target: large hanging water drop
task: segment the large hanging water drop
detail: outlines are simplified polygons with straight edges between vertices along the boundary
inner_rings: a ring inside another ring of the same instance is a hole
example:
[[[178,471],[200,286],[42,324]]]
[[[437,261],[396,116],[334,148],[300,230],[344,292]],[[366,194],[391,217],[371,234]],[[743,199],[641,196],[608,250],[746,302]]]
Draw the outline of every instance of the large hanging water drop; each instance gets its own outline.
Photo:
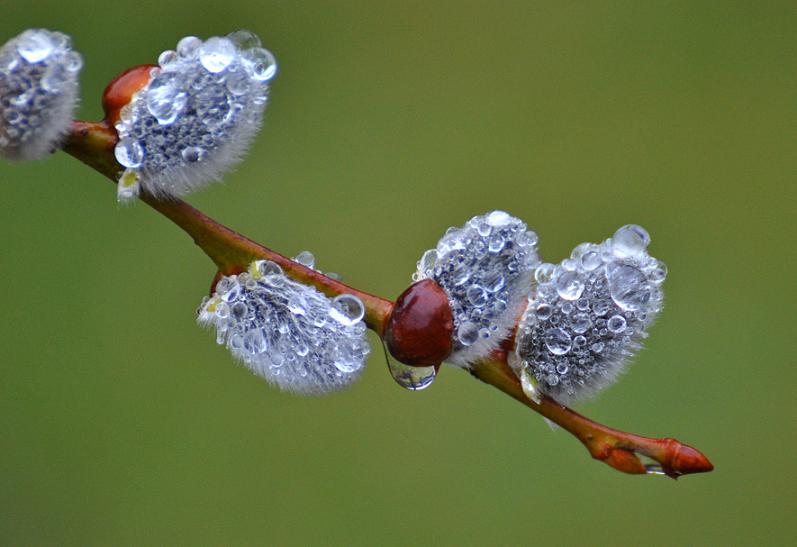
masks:
[[[397,384],[406,389],[413,391],[420,391],[429,387],[434,381],[438,372],[434,366],[422,367],[412,366],[406,365],[394,359],[389,353],[385,346],[385,354],[389,371],[391,375]]]

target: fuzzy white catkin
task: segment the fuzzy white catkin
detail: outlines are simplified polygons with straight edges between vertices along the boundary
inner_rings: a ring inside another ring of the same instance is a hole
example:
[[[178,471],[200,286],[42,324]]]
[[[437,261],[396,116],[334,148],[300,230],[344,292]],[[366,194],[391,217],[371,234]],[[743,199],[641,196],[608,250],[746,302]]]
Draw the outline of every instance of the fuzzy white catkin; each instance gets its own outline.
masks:
[[[529,292],[534,268],[539,262],[536,249],[537,235],[527,229],[526,224],[502,210],[471,218],[462,228],[450,228],[434,249],[427,251],[418,263],[413,279],[417,281],[430,278],[437,282],[447,294],[454,318],[453,349],[448,361],[455,365],[465,366],[489,354],[508,334],[515,321],[517,310]]]
[[[631,356],[640,349],[642,340],[648,335],[647,330],[662,307],[663,294],[660,287],[666,276],[666,266],[646,253],[650,238],[645,230],[635,225],[626,225],[601,244],[584,243],[576,247],[570,257],[558,265],[542,264],[535,272],[537,286],[519,325],[515,341],[515,352],[510,357],[510,363],[520,378],[525,392],[533,400],[538,392],[545,393],[564,405],[590,397],[609,385],[622,373]]]
[[[339,390],[351,385],[363,371],[370,347],[365,336],[364,309],[362,302],[354,296],[345,294],[331,299],[314,288],[288,279],[275,262],[259,261],[252,264],[248,272],[221,278],[212,297],[204,299],[198,310],[198,323],[216,328],[218,343],[226,346],[235,358],[241,361],[253,372],[285,391],[308,395],[319,395]]]
[[[65,34],[42,29],[31,29],[10,40],[0,48],[0,155],[10,159],[30,160],[43,158],[57,148],[67,132],[77,103],[78,91],[78,76],[83,63],[80,55],[71,48],[70,38]]]
[[[118,186],[118,200],[127,201],[136,197],[141,188],[158,197],[181,196],[218,180],[242,158],[260,127],[271,82],[276,75],[277,65],[272,53],[260,47],[260,39],[251,32],[241,30],[224,37],[213,37],[203,41],[191,35],[180,40],[175,51],[165,51],[159,57],[159,67],[153,68],[151,79],[120,112],[121,118],[116,127],[120,139],[115,149],[116,160],[126,168]]]

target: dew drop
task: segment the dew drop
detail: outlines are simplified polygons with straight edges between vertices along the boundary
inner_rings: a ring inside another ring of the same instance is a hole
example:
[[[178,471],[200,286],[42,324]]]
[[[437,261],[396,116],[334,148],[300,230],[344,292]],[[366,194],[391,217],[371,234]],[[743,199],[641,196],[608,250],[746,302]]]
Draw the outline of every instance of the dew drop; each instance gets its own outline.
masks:
[[[592,271],[601,265],[602,261],[600,255],[595,251],[588,251],[581,256],[581,264],[582,268],[586,271]]]
[[[540,304],[535,311],[537,318],[544,321],[550,318],[552,314],[552,308],[547,304]]]
[[[274,262],[267,260],[260,260],[255,263],[255,268],[260,277],[264,277],[270,275],[281,275],[283,272],[282,268]]]
[[[271,52],[265,49],[257,47],[246,52],[246,57],[251,63],[252,78],[262,83],[267,83],[275,77],[277,72],[277,65],[276,60]]]
[[[501,290],[505,284],[505,280],[500,270],[490,272],[483,277],[484,288],[489,292],[494,293]]]
[[[151,81],[147,89],[146,102],[147,109],[158,121],[162,125],[168,125],[174,122],[182,111],[187,102],[187,95],[182,88],[182,83],[179,76],[174,73],[162,73]]]
[[[637,225],[629,224],[618,229],[612,237],[611,241],[612,247],[612,252],[617,256],[622,258],[637,257],[644,253],[650,242],[650,237],[645,229]]]
[[[63,88],[65,83],[69,81],[72,77],[64,64],[57,62],[49,65],[46,69],[42,77],[41,84],[45,90],[54,93],[59,93]]]
[[[548,282],[552,279],[555,272],[555,265],[548,263],[544,263],[537,267],[535,271],[535,279],[538,284],[543,284]]]
[[[474,285],[469,287],[466,293],[467,298],[474,307],[480,307],[484,306],[487,302],[488,297],[486,292],[480,285]]]
[[[123,166],[129,168],[138,168],[144,160],[144,151],[140,143],[137,140],[127,137],[120,140],[116,145],[114,149],[114,155],[118,162]]]
[[[438,252],[434,249],[430,249],[425,252],[422,256],[419,262],[418,266],[421,271],[426,273],[432,271],[438,259]]]
[[[244,95],[248,90],[250,81],[248,76],[241,72],[236,72],[228,75],[226,82],[227,88],[232,95],[239,96]]]
[[[232,62],[236,55],[236,50],[235,46],[229,39],[217,37],[212,37],[199,47],[198,53],[200,62],[207,71],[211,73],[219,73],[226,69]]]
[[[194,36],[187,36],[180,40],[177,45],[177,53],[184,58],[191,58],[195,56],[197,51],[202,44],[202,41],[198,38]]]
[[[55,45],[46,31],[36,30],[27,30],[18,38],[17,49],[21,57],[31,64],[35,64],[40,62],[47,58],[55,49]]]
[[[607,275],[609,283],[609,289],[611,296],[615,303],[623,309],[629,311],[635,311],[640,309],[646,305],[650,299],[651,293],[651,289],[644,274],[637,267],[626,264],[613,264],[607,266]]]
[[[497,210],[492,212],[488,214],[486,219],[487,223],[494,227],[499,227],[504,226],[510,222],[512,217],[506,212]]]
[[[437,373],[434,366],[422,367],[417,367],[406,365],[395,360],[386,353],[389,372],[397,384],[406,389],[413,391],[419,391],[428,388],[435,380]]]
[[[188,163],[195,163],[201,160],[204,152],[202,148],[196,147],[186,147],[181,153],[183,160]]]
[[[457,340],[464,346],[470,346],[478,340],[479,336],[479,326],[473,322],[467,321],[462,323],[457,330]]]
[[[572,321],[571,326],[574,333],[581,334],[587,331],[591,327],[591,322],[589,314],[581,312],[574,315]]]
[[[665,264],[661,261],[657,261],[654,267],[650,273],[650,278],[653,282],[658,284],[662,283],[665,279],[667,274],[667,268]]]
[[[161,67],[165,67],[178,59],[178,55],[176,51],[172,50],[166,50],[161,53],[158,58],[158,63]]]
[[[556,290],[560,297],[566,300],[577,300],[581,295],[584,289],[584,283],[579,274],[574,271],[567,271],[559,276],[556,281]]]
[[[517,244],[523,247],[528,247],[535,246],[538,241],[538,235],[533,231],[529,230],[521,234],[517,237]]]
[[[227,37],[235,46],[241,50],[244,50],[259,47],[261,46],[261,42],[258,36],[253,32],[245,29],[241,29],[228,34]]]
[[[78,53],[74,51],[70,51],[66,53],[64,63],[66,67],[69,71],[74,73],[80,70],[83,65],[83,61],[82,56]]]
[[[499,253],[503,249],[505,245],[505,241],[503,237],[500,233],[494,233],[490,238],[488,242],[488,250],[492,253]]]
[[[344,325],[353,325],[359,322],[363,319],[365,312],[364,306],[361,300],[356,296],[349,294],[342,294],[333,299],[329,314],[336,321]]]
[[[563,355],[570,351],[572,344],[571,336],[563,329],[558,327],[546,330],[545,335],[545,344],[548,350],[555,355]]]
[[[614,315],[608,320],[607,325],[608,330],[614,333],[619,333],[623,332],[626,328],[627,323],[625,318],[620,315]]]
[[[529,400],[533,401],[535,403],[540,404],[542,400],[542,393],[537,389],[535,380],[527,367],[524,367],[521,372],[520,378],[522,390]]]
[[[309,268],[314,268],[315,262],[315,257],[311,252],[307,251],[302,251],[297,254],[294,260],[300,264]]]

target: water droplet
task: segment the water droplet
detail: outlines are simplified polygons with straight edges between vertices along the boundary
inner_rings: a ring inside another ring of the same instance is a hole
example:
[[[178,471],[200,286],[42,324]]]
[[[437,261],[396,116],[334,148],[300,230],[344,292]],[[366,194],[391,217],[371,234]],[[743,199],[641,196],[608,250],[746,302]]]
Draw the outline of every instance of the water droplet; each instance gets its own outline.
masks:
[[[120,140],[116,145],[114,151],[115,158],[123,166],[129,168],[138,168],[144,160],[144,151],[140,144],[137,140],[127,137]]]
[[[283,272],[282,268],[274,262],[267,260],[260,260],[255,263],[255,268],[260,277],[263,277],[271,275],[281,275]]]
[[[226,81],[226,86],[230,93],[236,96],[244,95],[248,90],[250,81],[248,76],[244,73],[239,71],[228,75]]]
[[[437,373],[434,366],[422,367],[417,367],[406,365],[397,361],[391,357],[387,356],[388,367],[391,375],[398,385],[406,389],[413,391],[419,391],[428,388],[435,380]]]
[[[591,350],[595,353],[600,353],[604,348],[604,343],[602,342],[594,342],[590,347]]]
[[[614,315],[608,320],[607,325],[608,330],[614,333],[620,333],[624,331],[627,324],[626,320],[623,316],[619,315]]]
[[[651,475],[667,475],[662,465],[656,460],[640,452],[634,452],[641,462],[646,470],[646,474]]]
[[[196,147],[186,147],[181,153],[182,157],[186,163],[195,163],[201,160],[204,152],[202,148]]]
[[[590,317],[588,313],[578,313],[573,316],[572,324],[571,324],[573,332],[580,334],[584,333],[590,328],[591,324]]]
[[[558,327],[546,330],[545,335],[545,345],[549,351],[555,355],[563,355],[570,351],[572,344],[571,336],[563,329]]]
[[[548,282],[552,279],[555,272],[555,265],[547,263],[543,263],[535,269],[535,279],[538,284],[543,284]]]
[[[469,346],[476,342],[479,337],[479,326],[473,322],[467,321],[460,325],[457,331],[457,340],[464,346]]]
[[[597,300],[593,305],[593,309],[594,313],[598,316],[603,316],[612,308],[612,304],[609,301],[601,299],[603,300]]]
[[[619,228],[611,238],[612,246],[612,252],[617,256],[622,258],[637,257],[644,253],[650,242],[650,237],[645,229],[637,225],[630,224]]]
[[[559,276],[556,281],[556,289],[560,297],[566,300],[577,300],[581,295],[584,289],[584,283],[579,274],[573,271],[567,271]]]
[[[365,313],[365,309],[361,300],[354,295],[346,294],[342,294],[333,299],[329,314],[332,318],[344,325],[353,325],[359,322],[363,319]]]
[[[247,51],[245,54],[247,59],[251,62],[252,77],[256,80],[262,83],[267,83],[275,77],[277,72],[277,65],[276,60],[271,52],[265,49],[257,47]]]
[[[182,88],[182,83],[179,76],[175,73],[162,73],[152,80],[147,88],[146,99],[146,105],[148,110],[158,121],[162,125],[168,125],[174,122],[182,111],[187,102],[187,94]]]
[[[162,68],[177,60],[178,56],[177,52],[173,50],[166,50],[161,53],[158,58],[158,63]]]
[[[437,250],[431,249],[425,252],[422,256],[419,262],[418,266],[420,270],[425,273],[432,271],[438,258]]]
[[[658,284],[662,283],[665,279],[667,274],[667,268],[665,264],[660,261],[656,261],[655,265],[649,274],[651,281]]]
[[[521,234],[517,238],[517,245],[524,247],[528,247],[536,245],[538,241],[538,235],[533,231],[529,230]]]
[[[529,400],[533,401],[535,403],[540,404],[542,400],[542,395],[536,386],[536,380],[534,380],[533,375],[529,372],[528,368],[524,367],[521,372],[520,378],[522,390]]]
[[[480,285],[474,285],[469,287],[466,293],[467,298],[474,307],[480,307],[484,306],[487,302],[488,297],[486,292]]]
[[[505,245],[505,241],[503,237],[500,233],[494,233],[490,238],[488,242],[488,250],[493,253],[498,253],[503,249]]]
[[[494,293],[502,289],[505,283],[505,279],[501,272],[501,269],[490,272],[483,277],[484,288],[489,292]]]
[[[536,309],[535,313],[538,319],[542,320],[546,320],[551,317],[552,311],[551,305],[544,304],[540,304]]]
[[[81,55],[74,51],[70,51],[65,54],[64,64],[68,71],[74,73],[78,71],[82,68],[83,64],[83,60]]]
[[[48,32],[39,30],[27,30],[18,38],[17,45],[17,49],[22,58],[31,64],[35,64],[40,62],[47,58],[55,49],[55,45],[50,37]]]
[[[593,270],[602,264],[601,256],[595,251],[588,251],[581,256],[581,265],[584,270],[588,272]]]
[[[298,263],[312,269],[315,264],[315,257],[311,252],[307,251],[302,251],[293,259]]]
[[[236,55],[236,47],[229,39],[217,37],[212,37],[200,46],[198,53],[200,62],[209,73],[219,73],[226,69],[232,62]]]
[[[512,218],[509,214],[503,211],[497,211],[492,212],[488,214],[486,220],[488,224],[495,227],[499,227],[504,226],[510,222]]]
[[[232,305],[232,316],[237,319],[240,320],[244,319],[247,315],[248,309],[247,305],[243,301],[239,301]]]
[[[195,56],[199,48],[202,44],[202,41],[198,38],[194,36],[187,36],[180,40],[177,45],[177,51],[180,56],[184,58],[191,58]]]
[[[609,283],[609,289],[611,296],[615,303],[623,309],[629,311],[635,311],[640,309],[646,305],[650,299],[651,293],[651,289],[644,274],[637,267],[626,264],[612,264],[607,266],[607,275]]]
[[[261,42],[258,36],[253,32],[245,29],[241,29],[228,34],[227,37],[231,42],[241,50],[251,49],[261,46]]]

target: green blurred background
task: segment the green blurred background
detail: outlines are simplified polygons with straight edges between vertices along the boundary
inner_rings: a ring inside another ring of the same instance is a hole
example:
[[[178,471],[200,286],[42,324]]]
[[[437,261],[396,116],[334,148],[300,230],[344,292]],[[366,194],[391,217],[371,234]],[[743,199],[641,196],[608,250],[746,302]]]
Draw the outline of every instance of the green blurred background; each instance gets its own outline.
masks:
[[[622,475],[591,459],[579,443],[499,392],[449,368],[427,392],[409,393],[394,385],[376,345],[364,378],[349,391],[313,400],[280,393],[235,364],[194,321],[194,312],[215,271],[185,235],[143,204],[120,209],[111,183],[62,153],[38,164],[0,163],[3,303],[0,325],[0,543],[79,545],[499,545],[522,544],[775,545],[795,542],[795,360],[792,342],[795,310],[795,130],[797,126],[797,6],[792,2],[435,2],[145,1],[111,3],[13,0],[2,4],[0,42],[31,26],[68,31],[85,58],[81,118],[98,119],[100,91],[115,74],[133,64],[153,61],[185,34],[206,37],[244,27],[256,30],[281,63],[265,125],[247,160],[227,180],[188,199],[211,216],[286,254],[312,249],[320,267],[365,290],[392,297],[406,288],[416,260],[449,227],[495,207],[511,211],[539,233],[543,258],[558,262],[580,241],[600,241],[626,222],[640,223],[653,235],[652,253],[668,263],[667,306],[638,362],[618,385],[579,410],[604,423],[642,434],[674,437],[703,449],[717,467],[715,473],[673,480]]]

